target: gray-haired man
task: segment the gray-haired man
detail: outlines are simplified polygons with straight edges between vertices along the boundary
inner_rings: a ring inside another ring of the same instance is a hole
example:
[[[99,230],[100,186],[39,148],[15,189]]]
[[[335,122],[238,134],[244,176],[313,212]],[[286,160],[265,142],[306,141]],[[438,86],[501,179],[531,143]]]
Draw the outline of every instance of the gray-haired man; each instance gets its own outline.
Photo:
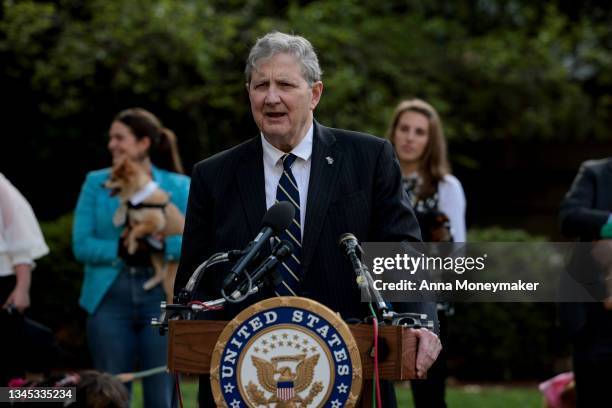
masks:
[[[251,300],[256,301],[276,294],[295,294],[316,300],[339,312],[344,318],[368,316],[367,304],[360,303],[360,293],[354,282],[354,272],[336,244],[341,234],[351,232],[364,241],[417,241],[421,239],[418,224],[402,189],[400,170],[389,142],[369,135],[325,127],[313,120],[313,113],[324,91],[318,59],[310,42],[302,37],[273,32],[259,39],[250,52],[245,72],[252,113],[261,134],[237,146],[198,163],[194,168],[187,212],[181,260],[174,290],[182,288],[194,269],[213,253],[243,247],[258,233],[264,212],[278,199],[278,186],[283,183],[284,161],[288,156],[291,161],[292,182],[295,188],[293,199],[299,216],[293,236],[299,256],[290,275],[298,278]],[[416,330],[420,340],[417,362],[418,376],[424,376],[442,348],[436,335],[424,329]],[[206,276],[201,284],[202,295],[212,298],[218,297],[224,276]],[[385,384],[383,407],[396,406],[392,384]],[[231,307],[214,318],[229,319],[248,305],[243,303],[236,307]],[[211,406],[208,383],[201,381],[201,406]],[[422,304],[411,310],[436,315],[433,305]]]

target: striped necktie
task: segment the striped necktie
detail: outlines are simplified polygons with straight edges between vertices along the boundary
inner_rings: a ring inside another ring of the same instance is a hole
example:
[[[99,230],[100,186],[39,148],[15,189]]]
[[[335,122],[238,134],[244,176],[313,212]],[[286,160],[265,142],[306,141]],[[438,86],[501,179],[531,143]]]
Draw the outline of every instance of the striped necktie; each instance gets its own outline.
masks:
[[[300,201],[299,192],[295,178],[292,173],[291,168],[298,156],[291,154],[286,154],[281,158],[283,163],[283,172],[278,184],[276,196],[276,202],[289,201],[294,205],[295,209],[294,219],[288,228],[278,235],[277,242],[281,240],[288,240],[293,245],[294,250],[290,257],[286,258],[278,267],[278,271],[282,274],[283,280],[276,288],[275,293],[279,296],[296,296],[297,289],[299,285],[302,271],[301,262],[301,241],[300,208]]]

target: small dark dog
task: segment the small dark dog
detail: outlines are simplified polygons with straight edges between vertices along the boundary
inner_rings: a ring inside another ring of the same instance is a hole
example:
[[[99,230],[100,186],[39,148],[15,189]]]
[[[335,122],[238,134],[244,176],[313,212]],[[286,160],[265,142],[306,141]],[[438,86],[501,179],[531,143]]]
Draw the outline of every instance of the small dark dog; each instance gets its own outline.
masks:
[[[416,212],[418,222],[421,229],[422,239],[425,242],[451,242],[453,241],[450,229],[450,221],[446,214],[436,210],[433,210],[425,212]]]

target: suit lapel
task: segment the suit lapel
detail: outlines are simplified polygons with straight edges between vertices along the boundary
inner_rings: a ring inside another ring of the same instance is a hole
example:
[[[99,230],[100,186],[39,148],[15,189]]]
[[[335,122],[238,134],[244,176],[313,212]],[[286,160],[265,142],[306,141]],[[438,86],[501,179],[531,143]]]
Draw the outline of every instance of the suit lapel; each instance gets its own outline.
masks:
[[[303,250],[302,261],[305,270],[308,268],[321,233],[327,211],[342,165],[342,152],[333,146],[336,139],[332,132],[314,121],[313,148],[308,192],[304,234],[302,246]]]
[[[252,237],[254,238],[261,228],[261,222],[266,210],[265,188],[263,162],[263,154],[260,137],[255,137],[248,143],[240,163],[239,162],[236,174],[242,205],[247,217],[248,223]]]

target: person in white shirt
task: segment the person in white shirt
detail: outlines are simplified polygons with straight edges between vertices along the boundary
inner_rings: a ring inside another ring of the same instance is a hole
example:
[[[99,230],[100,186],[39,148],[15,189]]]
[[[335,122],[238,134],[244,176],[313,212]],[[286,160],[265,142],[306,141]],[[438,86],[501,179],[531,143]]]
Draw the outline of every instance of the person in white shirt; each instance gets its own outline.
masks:
[[[387,134],[394,147],[401,169],[404,187],[419,221],[423,241],[428,242],[444,241],[453,242],[466,242],[465,216],[466,200],[462,186],[458,179],[450,173],[450,167],[447,157],[447,147],[440,118],[436,110],[427,102],[417,99],[401,101],[395,109]],[[446,406],[444,399],[446,372],[444,350],[429,371],[427,380],[411,380],[414,401],[417,408],[424,407],[434,408]],[[446,328],[446,312],[450,308],[439,304],[440,337],[444,346]]]
[[[465,242],[466,235],[465,218],[466,200],[462,186],[458,179],[450,173],[450,167],[447,157],[447,147],[440,118],[436,110],[427,102],[417,99],[401,101],[396,108],[388,132],[388,136],[395,148],[396,154],[400,163],[404,184],[416,212],[422,212],[437,210],[445,214],[449,218],[451,235],[454,242]],[[426,235],[427,231],[421,231]]]
[[[19,326],[21,319],[15,314],[24,312],[30,305],[30,293],[31,273],[35,265],[34,260],[43,256],[49,252],[37,220],[30,205],[20,192],[0,173],[0,303],[2,307],[0,314],[0,326],[3,332],[0,348],[0,386],[5,386],[10,377],[22,374],[23,370],[20,363],[20,356],[16,349],[21,344]]]

